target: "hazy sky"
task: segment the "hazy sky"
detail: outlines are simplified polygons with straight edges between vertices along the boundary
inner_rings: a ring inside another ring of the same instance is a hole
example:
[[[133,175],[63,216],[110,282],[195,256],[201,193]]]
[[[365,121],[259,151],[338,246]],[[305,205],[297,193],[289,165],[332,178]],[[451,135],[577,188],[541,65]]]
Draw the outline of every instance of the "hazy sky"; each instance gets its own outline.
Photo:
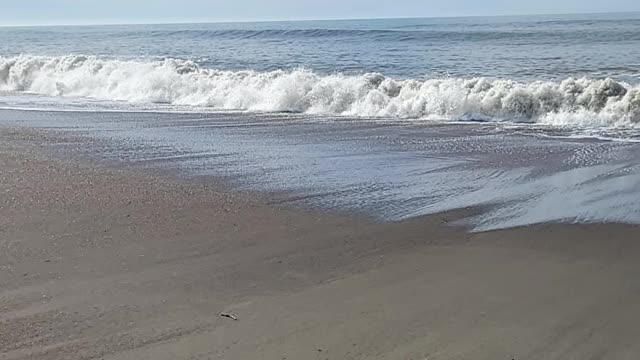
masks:
[[[437,0],[21,0],[0,0],[0,25],[43,24],[116,23],[214,21],[235,21],[350,18],[455,16],[566,13],[640,11],[640,0]]]

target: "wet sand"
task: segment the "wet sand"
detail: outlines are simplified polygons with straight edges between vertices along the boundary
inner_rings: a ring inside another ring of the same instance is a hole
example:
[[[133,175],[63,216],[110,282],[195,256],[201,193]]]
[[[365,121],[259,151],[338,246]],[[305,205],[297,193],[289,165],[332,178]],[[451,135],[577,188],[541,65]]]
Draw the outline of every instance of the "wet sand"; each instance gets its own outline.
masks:
[[[640,226],[614,224],[588,225],[542,225],[473,234],[449,224],[473,211],[468,209],[397,222],[379,223],[364,217],[287,207],[266,196],[234,191],[205,180],[185,180],[166,174],[120,167],[73,157],[64,158],[49,150],[53,140],[33,132],[1,130],[0,139],[0,359],[500,359],[637,359],[640,352]]]
[[[0,109],[0,124],[72,134],[85,140],[78,144],[61,141],[56,147],[74,156],[82,155],[92,159],[107,160],[145,168],[169,170],[187,177],[212,177],[234,188],[269,193],[289,194],[278,199],[291,204],[362,213],[382,221],[397,221],[469,207],[481,207],[485,210],[469,221],[475,230],[495,230],[548,222],[615,222],[640,224],[640,142],[571,138],[571,132],[557,128],[488,124],[446,124],[406,121],[391,122],[372,119],[334,119],[297,114],[85,112],[79,111],[24,111]]]

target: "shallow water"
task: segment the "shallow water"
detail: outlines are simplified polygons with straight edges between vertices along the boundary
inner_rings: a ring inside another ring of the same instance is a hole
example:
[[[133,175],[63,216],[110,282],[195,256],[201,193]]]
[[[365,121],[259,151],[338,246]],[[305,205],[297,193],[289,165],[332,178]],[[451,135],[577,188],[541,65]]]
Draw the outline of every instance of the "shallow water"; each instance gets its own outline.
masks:
[[[212,176],[225,179],[236,188],[284,193],[282,202],[364,213],[387,222],[465,207],[482,207],[484,212],[469,220],[478,231],[549,222],[617,222],[640,223],[640,143],[565,138],[563,133],[553,128],[529,132],[502,126],[482,124],[417,125],[394,121],[351,121],[308,117],[303,115],[191,114],[19,111],[1,110],[0,123],[13,126],[24,126],[69,131],[91,138],[106,140],[107,146],[88,143],[86,147],[72,149],[94,157],[120,161],[137,166],[175,169],[189,176]]]

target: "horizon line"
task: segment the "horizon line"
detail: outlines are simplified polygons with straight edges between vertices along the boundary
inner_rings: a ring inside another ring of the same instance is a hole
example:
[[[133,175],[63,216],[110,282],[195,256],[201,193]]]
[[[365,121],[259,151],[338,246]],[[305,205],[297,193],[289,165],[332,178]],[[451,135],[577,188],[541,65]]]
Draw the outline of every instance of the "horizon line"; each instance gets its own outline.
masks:
[[[305,22],[353,21],[370,20],[396,20],[419,19],[443,19],[468,18],[518,17],[533,16],[593,15],[616,14],[627,14],[640,13],[640,9],[630,11],[612,11],[590,12],[541,13],[529,14],[522,13],[514,14],[476,15],[453,15],[431,16],[408,16],[386,17],[361,17],[339,18],[320,18],[278,19],[246,20],[199,20],[195,19],[189,20],[161,20],[157,22],[130,22],[126,21],[120,22],[114,21],[110,21],[91,23],[54,23],[32,24],[0,24],[0,28],[43,27],[67,27],[100,26],[128,26],[151,25],[178,25],[201,24],[230,24],[263,23]]]

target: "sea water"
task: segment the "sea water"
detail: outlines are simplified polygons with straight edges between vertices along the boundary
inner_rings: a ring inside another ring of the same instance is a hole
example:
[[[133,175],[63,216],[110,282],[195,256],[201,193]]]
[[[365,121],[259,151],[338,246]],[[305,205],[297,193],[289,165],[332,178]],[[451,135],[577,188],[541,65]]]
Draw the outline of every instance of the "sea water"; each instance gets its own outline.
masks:
[[[117,146],[103,155],[130,162],[172,166],[190,174],[229,177],[238,187],[292,193],[291,200],[370,213],[383,220],[396,220],[468,206],[488,208],[474,220],[478,230],[552,221],[605,221],[640,222],[640,173],[637,141],[640,137],[640,13],[619,14],[245,23],[0,28],[0,109],[1,124],[62,129],[135,146]]]

